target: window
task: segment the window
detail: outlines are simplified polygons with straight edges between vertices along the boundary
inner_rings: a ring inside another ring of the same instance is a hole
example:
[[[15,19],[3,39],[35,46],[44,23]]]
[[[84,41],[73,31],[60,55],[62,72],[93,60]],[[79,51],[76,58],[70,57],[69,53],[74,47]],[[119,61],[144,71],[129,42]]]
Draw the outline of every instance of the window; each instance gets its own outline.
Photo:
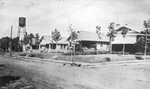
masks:
[[[64,45],[64,49],[66,49],[66,45]]]
[[[61,49],[63,49],[63,44],[61,44]]]
[[[103,47],[103,43],[100,43],[100,47]]]
[[[56,49],[56,44],[51,44],[51,49]]]

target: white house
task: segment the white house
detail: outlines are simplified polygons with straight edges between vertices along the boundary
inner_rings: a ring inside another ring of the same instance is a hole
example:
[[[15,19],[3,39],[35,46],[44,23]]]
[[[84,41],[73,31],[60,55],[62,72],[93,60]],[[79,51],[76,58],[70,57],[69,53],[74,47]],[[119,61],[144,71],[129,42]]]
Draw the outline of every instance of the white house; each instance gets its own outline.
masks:
[[[63,52],[67,50],[68,44],[67,38],[66,37],[62,37],[62,39],[61,40],[57,42],[57,46],[56,43],[56,42],[52,40],[52,38],[53,37],[44,35],[43,37],[42,35],[41,41],[39,47],[40,50],[43,51],[51,52],[55,51],[59,51]]]
[[[83,47],[81,48],[90,49],[94,49],[95,48],[99,51],[108,51],[109,49],[109,38],[102,34],[101,33],[100,39],[97,33],[96,32],[94,33],[95,32],[83,31],[77,31],[78,40],[77,38],[76,42],[77,42]]]

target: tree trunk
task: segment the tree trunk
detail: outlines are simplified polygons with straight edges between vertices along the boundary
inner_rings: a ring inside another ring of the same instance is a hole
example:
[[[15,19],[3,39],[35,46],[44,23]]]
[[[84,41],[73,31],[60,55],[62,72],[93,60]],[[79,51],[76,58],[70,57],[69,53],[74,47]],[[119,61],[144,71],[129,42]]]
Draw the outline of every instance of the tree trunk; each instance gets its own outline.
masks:
[[[125,44],[123,44],[123,54],[124,56],[125,48]]]
[[[57,54],[57,40],[56,42],[56,56]]]
[[[111,55],[112,53],[112,49],[111,38],[109,40],[109,49]]]
[[[74,43],[74,49],[73,47],[74,54],[75,56],[75,41]]]

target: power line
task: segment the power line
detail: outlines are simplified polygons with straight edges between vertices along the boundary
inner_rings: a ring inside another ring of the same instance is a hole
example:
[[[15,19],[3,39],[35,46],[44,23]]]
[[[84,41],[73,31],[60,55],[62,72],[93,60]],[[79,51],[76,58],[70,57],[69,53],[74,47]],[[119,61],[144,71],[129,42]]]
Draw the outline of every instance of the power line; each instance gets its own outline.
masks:
[[[29,26],[33,26],[31,27],[36,26],[38,26],[46,22],[52,22],[59,19],[63,18],[75,13],[76,12],[77,12],[85,8],[86,8],[91,5],[97,1],[101,1],[102,2],[104,0],[95,0],[93,1],[92,1],[76,9],[70,11],[66,13],[64,13],[53,18],[42,21],[38,23],[27,25]]]

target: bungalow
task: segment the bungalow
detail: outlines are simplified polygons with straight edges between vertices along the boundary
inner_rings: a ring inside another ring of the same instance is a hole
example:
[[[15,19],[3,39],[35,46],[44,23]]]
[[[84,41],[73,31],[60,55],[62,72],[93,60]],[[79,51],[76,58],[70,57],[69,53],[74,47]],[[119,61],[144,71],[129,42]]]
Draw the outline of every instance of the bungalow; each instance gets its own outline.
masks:
[[[51,52],[55,51],[59,51],[63,52],[67,50],[68,44],[67,38],[66,37],[62,37],[62,39],[61,40],[57,42],[57,46],[56,43],[56,42],[52,40],[52,37],[51,36],[47,36],[45,35],[41,37],[41,41],[39,47],[40,50],[43,51]]]
[[[137,39],[141,36],[144,36],[144,34],[142,34],[139,32],[134,30],[130,27],[126,25],[123,25],[116,28],[116,35],[114,39],[114,41],[112,41],[112,50],[115,51],[122,51],[123,49],[123,44],[125,44],[125,52],[127,52],[131,53],[134,49],[133,50],[134,44],[139,40]],[[121,33],[123,29],[126,29],[127,31],[126,35],[125,36],[124,38],[123,35]]]
[[[99,51],[108,51],[109,49],[109,38],[104,35],[101,34],[100,38],[96,32],[94,33],[95,32],[83,31],[77,31],[77,35],[78,37],[76,38],[79,38],[75,41],[80,44],[83,49],[95,49],[95,48]]]

